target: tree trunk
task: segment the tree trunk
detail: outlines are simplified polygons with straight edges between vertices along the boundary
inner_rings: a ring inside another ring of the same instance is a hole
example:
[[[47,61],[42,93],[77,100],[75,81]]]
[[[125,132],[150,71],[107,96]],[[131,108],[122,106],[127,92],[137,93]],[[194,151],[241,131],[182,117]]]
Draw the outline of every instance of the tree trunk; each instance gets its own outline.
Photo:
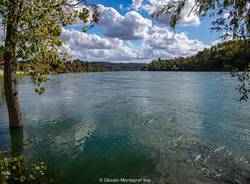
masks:
[[[4,54],[4,86],[7,108],[8,108],[9,120],[9,127],[12,128],[16,128],[23,127],[23,122],[19,103],[17,87],[16,74],[15,76],[16,70],[16,66],[17,62],[16,51],[17,36],[18,16],[18,8],[19,10],[18,3],[19,5],[18,0],[12,0],[9,6],[8,21],[7,25],[6,36]]]
[[[23,128],[11,128],[10,130],[11,146],[11,154],[13,157],[17,157],[22,155],[23,153]]]

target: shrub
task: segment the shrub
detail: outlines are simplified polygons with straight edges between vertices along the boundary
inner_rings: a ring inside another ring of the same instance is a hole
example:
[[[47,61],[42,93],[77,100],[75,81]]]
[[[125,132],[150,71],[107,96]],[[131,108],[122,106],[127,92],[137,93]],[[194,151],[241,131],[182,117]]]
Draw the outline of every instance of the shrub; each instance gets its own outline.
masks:
[[[0,183],[3,184],[47,184],[52,182],[48,174],[46,165],[42,162],[37,163],[29,165],[25,162],[25,158],[22,156],[16,157],[12,157],[6,156],[5,152],[0,152]]]

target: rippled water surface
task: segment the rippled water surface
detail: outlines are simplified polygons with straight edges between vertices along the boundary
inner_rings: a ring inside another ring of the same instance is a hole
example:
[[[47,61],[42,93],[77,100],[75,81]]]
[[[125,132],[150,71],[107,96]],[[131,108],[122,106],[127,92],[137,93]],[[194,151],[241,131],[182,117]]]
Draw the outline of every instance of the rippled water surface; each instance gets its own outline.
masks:
[[[146,178],[157,184],[174,183],[196,184],[205,183],[250,183],[250,106],[248,102],[241,103],[237,101],[239,96],[235,88],[237,82],[226,73],[152,72],[118,72],[114,73],[94,73],[70,74],[50,76],[50,80],[47,84],[47,95],[39,96],[34,93],[32,84],[28,78],[24,77],[19,80],[20,100],[25,121],[24,138],[24,153],[30,161],[43,160],[55,171],[57,183],[74,184],[82,183],[89,184],[99,184],[99,178]],[[0,147],[6,149],[10,148],[10,137],[8,127],[7,111],[3,95],[3,85],[0,81]],[[37,142],[35,146],[29,146],[33,139]]]

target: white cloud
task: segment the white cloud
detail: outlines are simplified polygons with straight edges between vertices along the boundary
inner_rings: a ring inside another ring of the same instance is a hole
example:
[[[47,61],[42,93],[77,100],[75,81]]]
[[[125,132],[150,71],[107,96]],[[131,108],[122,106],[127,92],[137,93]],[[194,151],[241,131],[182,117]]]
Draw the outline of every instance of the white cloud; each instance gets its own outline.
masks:
[[[195,40],[190,40],[186,34],[187,33],[174,33],[169,31],[168,29],[156,26],[152,27],[151,31],[146,41],[151,47],[152,49],[161,50],[162,52],[166,52],[170,55],[177,57],[178,56],[188,56],[194,54],[198,51],[203,50],[206,46],[201,41]]]
[[[136,10],[137,10],[142,6],[143,0],[132,0],[132,8]]]
[[[191,11],[195,5],[195,0],[187,0],[186,4],[181,14],[181,18],[179,22],[180,25],[191,25],[196,26],[200,25],[200,20],[199,18],[194,11]],[[133,1],[132,6],[133,7],[137,7],[137,9],[145,10],[148,14],[152,14],[157,8],[165,5],[171,1],[169,0],[152,0],[144,1],[146,0],[141,0],[139,4],[137,1]],[[158,19],[159,22],[166,25],[169,25],[170,21],[170,16],[168,15],[160,15],[160,17]]]
[[[152,24],[151,20],[145,18],[141,16],[138,12],[134,11],[127,12],[124,16],[120,15],[114,8],[108,7],[103,7],[102,5],[101,10],[101,15],[99,23],[99,25],[104,27],[104,35],[108,37],[117,37],[124,40],[131,40],[142,39],[146,37],[148,33],[149,29],[149,28]]]
[[[104,28],[104,36],[100,36],[95,34],[89,34],[73,30],[63,30],[61,37],[66,43],[63,47],[72,57],[74,59],[78,59],[90,61],[100,61],[123,62],[150,62],[151,60],[159,57],[168,59],[180,56],[190,56],[203,49],[208,46],[199,41],[194,39],[189,39],[186,33],[174,33],[172,32],[164,26],[154,25],[151,20],[143,17],[137,12],[133,10],[128,12],[124,15],[122,15],[112,7],[105,7],[101,5],[100,8],[102,13],[101,14],[100,21],[98,25]],[[137,3],[137,7],[144,6],[143,1],[133,1]],[[149,2],[158,5],[156,2],[163,3],[163,0],[158,1],[150,0]]]
[[[224,42],[227,42],[233,40],[233,33],[231,32],[223,32],[222,36],[223,35],[225,36],[222,38],[220,38],[211,42],[211,46],[214,46]]]
[[[123,62],[149,62],[154,59],[159,57],[164,58],[172,58],[180,56],[189,56],[206,47],[203,43],[197,40],[190,40],[185,33],[174,33],[169,31],[168,29],[156,26],[152,26],[145,39],[141,39],[140,41],[125,41],[118,38],[113,38],[101,37],[97,35],[93,34],[89,34],[81,32],[74,30],[65,30],[64,28],[61,37],[65,41],[65,45],[63,46],[63,50],[67,52],[74,59],[78,59],[90,61],[100,61]]]
[[[102,38],[94,34],[89,34],[83,33],[79,31],[73,30],[67,30],[63,29],[61,36],[61,39],[72,45],[73,45],[76,47],[82,47],[88,49],[112,49],[120,47],[123,43],[122,40],[121,40],[117,38]]]
[[[199,41],[194,39],[189,39],[186,33],[174,33],[164,26],[154,25],[151,20],[144,17],[134,10],[128,12],[124,15],[122,15],[113,8],[109,7],[100,6],[102,10],[102,14],[98,26],[104,27],[104,35],[100,36],[95,34],[84,33],[76,30],[62,29],[61,39],[65,41],[65,44],[60,48],[63,50],[74,59],[78,59],[90,61],[99,61],[122,62],[149,62],[156,58],[162,58],[167,59],[182,56],[189,56],[203,49],[208,46]],[[149,0],[150,3],[157,2],[153,0]],[[138,4],[142,6],[146,4]],[[0,31],[0,35],[4,32]]]
[[[61,37],[65,42],[64,47],[60,48],[74,59],[78,59],[92,61],[106,61],[121,62],[141,60],[145,59],[149,57],[149,55],[140,50],[135,50],[123,41],[117,38],[103,38],[97,35],[93,34],[89,34],[81,32],[74,30],[67,30],[63,29]]]

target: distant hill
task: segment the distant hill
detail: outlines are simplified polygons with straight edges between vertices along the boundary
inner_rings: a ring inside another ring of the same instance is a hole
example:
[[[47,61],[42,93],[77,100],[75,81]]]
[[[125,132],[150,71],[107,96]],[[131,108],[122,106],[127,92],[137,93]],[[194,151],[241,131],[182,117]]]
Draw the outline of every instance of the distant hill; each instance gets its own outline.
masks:
[[[145,66],[145,64],[141,63],[119,63],[99,62],[89,62],[77,60],[72,61],[74,62],[59,62],[59,63],[48,66],[42,65],[38,67],[43,68],[43,71],[46,71],[46,73],[71,73],[90,72],[98,72],[117,71],[138,71],[142,70]],[[28,65],[25,63],[23,63],[19,65],[19,69],[22,71],[26,72],[28,69]]]
[[[140,63],[121,63],[99,62],[91,62],[76,60],[72,62],[58,62],[57,64],[49,65],[50,66],[42,65],[38,67],[43,71],[46,71],[46,73],[63,73],[86,72],[96,72],[119,71],[141,71],[139,70],[148,71],[230,71],[234,68],[241,70],[250,69],[250,40],[236,40],[234,41],[224,42],[210,48],[207,48],[190,57],[182,57],[174,59],[166,60],[161,59],[155,60],[148,64]],[[28,66],[26,62],[22,62],[18,64],[20,70],[28,74]],[[0,69],[3,69],[2,54],[0,51]]]
[[[161,59],[155,60],[145,66],[144,69],[146,71],[231,71],[233,67],[241,70],[243,70],[250,67],[250,40],[236,40],[234,41],[230,41],[226,42],[213,46],[209,49],[205,49],[193,56],[184,58],[182,57],[174,59],[168,60],[163,60]]]
[[[57,62],[59,63],[49,65],[49,66],[45,65],[37,64],[41,70],[42,71],[46,73],[62,73],[87,72],[97,72],[118,71],[139,71],[144,69],[145,65],[144,63],[120,63],[100,62],[90,62],[78,60],[75,60],[71,62]],[[22,61],[18,63],[18,70],[28,73],[29,66],[28,65],[25,61]],[[0,70],[4,69],[3,68],[3,47],[0,47]]]

